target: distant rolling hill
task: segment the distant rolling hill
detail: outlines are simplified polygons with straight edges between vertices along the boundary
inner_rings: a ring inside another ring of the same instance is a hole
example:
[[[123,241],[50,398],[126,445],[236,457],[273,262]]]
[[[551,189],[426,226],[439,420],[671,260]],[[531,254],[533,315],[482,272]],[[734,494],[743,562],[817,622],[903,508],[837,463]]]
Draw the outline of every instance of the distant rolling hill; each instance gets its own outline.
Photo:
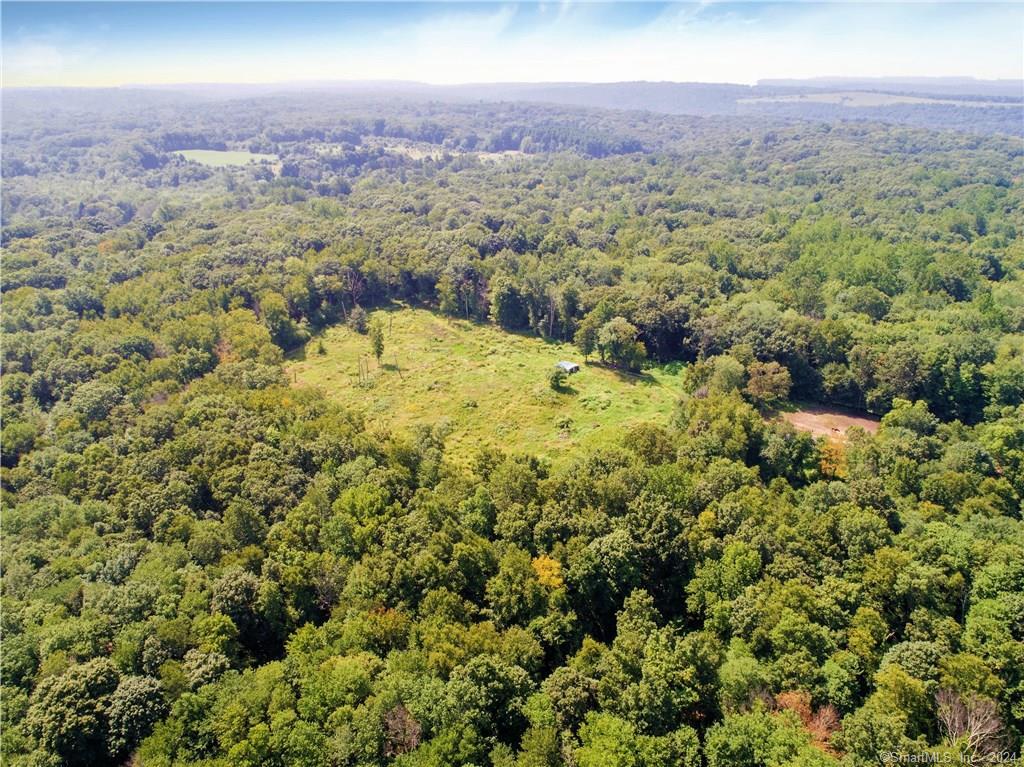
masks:
[[[761,81],[755,86],[732,84],[645,82],[458,86],[446,90],[463,97],[472,95],[482,99],[525,100],[573,105],[704,116],[719,115],[739,115],[807,119],[828,122],[843,120],[870,120],[937,129],[949,129],[978,133],[1002,133],[1020,135],[1024,132],[1024,81],[981,81],[968,78],[940,78],[849,80],[841,78],[825,78],[818,80]]]
[[[879,91],[893,93],[910,93],[943,97],[968,97],[980,99],[1009,99],[1020,101],[1024,98],[1024,80],[1003,79],[997,80],[983,80],[966,77],[916,77],[884,78],[821,77],[806,79],[763,79],[758,81],[758,85],[768,88],[783,88]]]
[[[134,100],[153,99],[154,106],[179,99],[213,102],[229,99],[263,97],[283,93],[312,92],[450,102],[530,102],[696,116],[736,116],[808,120],[831,122],[854,120],[884,122],[984,134],[1024,135],[1024,80],[978,80],[971,78],[829,78],[798,80],[761,80],[757,84],[654,82],[647,81],[600,83],[477,83],[457,85],[435,85],[404,81],[336,81],[253,84],[189,84],[153,87],[133,86],[102,91],[90,89],[42,89],[64,108],[102,94],[121,94]],[[27,89],[4,89],[4,107],[18,107],[17,95]]]

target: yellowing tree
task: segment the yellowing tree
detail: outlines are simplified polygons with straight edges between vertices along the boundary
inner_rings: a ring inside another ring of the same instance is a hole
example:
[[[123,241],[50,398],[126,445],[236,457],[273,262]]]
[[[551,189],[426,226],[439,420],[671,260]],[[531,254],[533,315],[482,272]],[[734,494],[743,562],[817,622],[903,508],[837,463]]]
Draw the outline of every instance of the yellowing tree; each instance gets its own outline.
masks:
[[[540,583],[547,588],[556,589],[561,588],[564,584],[564,580],[561,573],[561,566],[558,561],[545,555],[541,555],[532,560],[532,565],[535,572]]]

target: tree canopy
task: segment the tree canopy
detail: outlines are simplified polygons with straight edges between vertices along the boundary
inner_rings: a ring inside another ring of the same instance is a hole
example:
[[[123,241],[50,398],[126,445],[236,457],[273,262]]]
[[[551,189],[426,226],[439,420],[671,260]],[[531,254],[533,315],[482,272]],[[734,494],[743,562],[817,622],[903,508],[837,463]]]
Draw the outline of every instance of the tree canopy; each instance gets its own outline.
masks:
[[[985,757],[1018,747],[1024,727],[1024,310],[1020,147],[1013,139],[867,123],[697,118],[516,103],[448,104],[287,95],[216,102],[66,100],[63,104],[5,94],[3,231],[2,756],[8,764],[271,765],[577,767],[868,765],[893,752]],[[581,452],[558,469],[509,445],[454,462],[446,451],[443,412],[434,426],[391,434],[315,390],[288,385],[282,361],[331,325],[349,322],[381,365],[388,337],[365,313],[398,300],[514,332],[576,342],[583,356],[629,377],[654,364],[686,366],[671,426],[632,423],[615,446]],[[794,398],[866,410],[882,417],[877,435],[854,430],[842,444],[815,439],[765,415]],[[212,169],[176,154],[189,147],[274,153],[279,161]]]

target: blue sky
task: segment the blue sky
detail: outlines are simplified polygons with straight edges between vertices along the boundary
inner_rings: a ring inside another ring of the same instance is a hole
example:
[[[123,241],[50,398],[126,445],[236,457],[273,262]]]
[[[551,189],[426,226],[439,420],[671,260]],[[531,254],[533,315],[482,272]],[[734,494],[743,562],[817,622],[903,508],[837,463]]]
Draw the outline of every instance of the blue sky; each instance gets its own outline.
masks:
[[[983,78],[1020,78],[1024,69],[1024,5],[1017,3],[731,3],[563,2],[448,2],[327,3],[323,2],[65,2],[1,3],[4,86],[212,82],[274,82],[300,80],[404,79],[436,83],[655,80],[751,83],[761,78],[828,76],[973,76]]]

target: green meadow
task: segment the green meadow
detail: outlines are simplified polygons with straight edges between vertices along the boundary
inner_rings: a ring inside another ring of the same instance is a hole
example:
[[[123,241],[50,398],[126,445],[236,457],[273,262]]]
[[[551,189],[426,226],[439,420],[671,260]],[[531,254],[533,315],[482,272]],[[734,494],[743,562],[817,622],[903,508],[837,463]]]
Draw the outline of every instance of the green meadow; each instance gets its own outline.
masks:
[[[539,337],[507,333],[493,326],[446,317],[421,309],[404,309],[375,312],[385,331],[385,351],[380,366],[372,355],[369,338],[340,325],[329,329],[288,362],[288,374],[294,385],[319,387],[335,400],[364,412],[371,422],[402,431],[416,425],[445,425],[449,432],[448,447],[457,459],[469,456],[480,445],[544,455],[555,464],[566,460],[579,448],[613,444],[622,439],[623,427],[644,420],[668,424],[681,390],[680,365],[654,368],[636,376],[592,363],[586,365],[572,344],[547,342]],[[556,393],[548,383],[548,372],[559,359],[581,363],[580,372],[568,377],[566,390]]]
[[[277,161],[277,156],[272,154],[254,153],[245,151],[192,149],[190,150],[182,150],[177,153],[187,160],[214,167],[221,167],[245,165],[252,162]]]

